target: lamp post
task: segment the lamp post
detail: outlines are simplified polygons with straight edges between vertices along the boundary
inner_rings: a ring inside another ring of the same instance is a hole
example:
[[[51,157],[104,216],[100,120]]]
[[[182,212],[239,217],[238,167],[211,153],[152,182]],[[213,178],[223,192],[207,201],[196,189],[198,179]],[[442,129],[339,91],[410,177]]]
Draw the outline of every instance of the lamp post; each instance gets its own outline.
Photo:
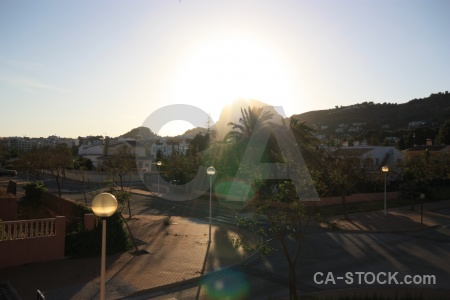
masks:
[[[102,239],[101,262],[101,275],[100,296],[100,300],[105,300],[105,276],[106,254],[106,218],[109,217],[115,213],[117,209],[117,201],[114,195],[107,193],[100,193],[93,199],[91,208],[94,214],[102,219]]]
[[[385,176],[383,177],[385,177],[384,184],[384,215],[386,215],[386,186],[387,178],[387,174],[389,171],[389,167],[387,166],[383,166],[382,168],[382,172],[383,172]]]
[[[29,182],[29,170],[31,162],[29,161],[27,161],[27,182]]]
[[[212,166],[211,166],[207,168],[207,174],[209,175],[210,179],[210,190],[209,209],[209,241],[208,239],[209,245],[211,242],[211,228],[212,210],[212,176],[215,175],[216,171],[214,167]]]
[[[75,174],[75,165],[76,159],[73,159],[73,171],[72,178],[72,182],[74,182]]]
[[[157,161],[156,166],[157,164],[158,174],[158,196],[160,192],[160,179],[159,168],[162,164],[162,163],[161,161]]]

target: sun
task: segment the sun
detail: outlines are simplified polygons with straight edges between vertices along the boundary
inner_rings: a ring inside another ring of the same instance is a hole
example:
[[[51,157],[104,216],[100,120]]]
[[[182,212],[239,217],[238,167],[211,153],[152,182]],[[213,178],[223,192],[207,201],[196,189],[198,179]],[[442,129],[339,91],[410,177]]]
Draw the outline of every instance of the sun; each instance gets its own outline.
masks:
[[[268,104],[286,106],[293,100],[289,71],[282,56],[269,45],[249,36],[234,36],[209,39],[196,44],[187,50],[181,62],[177,64],[176,69],[172,75],[173,80],[170,86],[170,92],[173,103],[184,103],[198,106],[211,114],[212,118],[216,120],[222,108],[234,100],[241,98],[250,98],[259,100]]]

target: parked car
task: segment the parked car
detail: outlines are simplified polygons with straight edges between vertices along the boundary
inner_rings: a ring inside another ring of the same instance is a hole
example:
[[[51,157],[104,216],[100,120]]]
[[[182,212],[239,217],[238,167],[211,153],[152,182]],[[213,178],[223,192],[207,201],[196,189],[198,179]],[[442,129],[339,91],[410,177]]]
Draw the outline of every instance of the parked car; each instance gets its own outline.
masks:
[[[0,177],[3,176],[13,177],[17,176],[17,172],[14,170],[0,170]]]

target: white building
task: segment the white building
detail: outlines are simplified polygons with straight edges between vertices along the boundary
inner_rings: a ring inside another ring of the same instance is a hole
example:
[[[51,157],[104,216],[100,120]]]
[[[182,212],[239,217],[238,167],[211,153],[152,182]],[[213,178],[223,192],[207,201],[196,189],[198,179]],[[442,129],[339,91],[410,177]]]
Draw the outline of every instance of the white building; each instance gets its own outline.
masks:
[[[394,147],[373,146],[361,145],[357,145],[359,146],[343,147],[336,150],[340,152],[345,155],[357,157],[362,160],[369,159],[373,161],[373,166],[374,170],[380,170],[382,166],[389,165],[390,169],[394,170],[398,164],[404,160],[404,156],[399,150]]]
[[[104,145],[102,144],[98,144],[96,145],[83,145],[79,147],[78,151],[78,155],[84,158],[89,159],[92,161],[94,167],[98,167],[98,158],[104,155]]]
[[[186,155],[189,148],[189,144],[187,143],[186,139],[182,138],[175,138],[167,139],[163,138],[158,141],[153,143],[151,146],[151,158],[156,159],[159,150],[162,156],[169,156],[175,153],[175,154],[182,155]]]

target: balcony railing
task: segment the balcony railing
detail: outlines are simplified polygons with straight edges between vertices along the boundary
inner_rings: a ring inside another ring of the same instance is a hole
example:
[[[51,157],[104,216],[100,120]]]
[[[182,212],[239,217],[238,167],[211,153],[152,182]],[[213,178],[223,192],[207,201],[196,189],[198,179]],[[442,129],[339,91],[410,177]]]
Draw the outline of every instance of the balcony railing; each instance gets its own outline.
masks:
[[[55,225],[55,218],[47,218],[49,219],[27,220],[14,221],[0,222],[0,241],[7,240],[29,239],[30,238],[56,236]]]

